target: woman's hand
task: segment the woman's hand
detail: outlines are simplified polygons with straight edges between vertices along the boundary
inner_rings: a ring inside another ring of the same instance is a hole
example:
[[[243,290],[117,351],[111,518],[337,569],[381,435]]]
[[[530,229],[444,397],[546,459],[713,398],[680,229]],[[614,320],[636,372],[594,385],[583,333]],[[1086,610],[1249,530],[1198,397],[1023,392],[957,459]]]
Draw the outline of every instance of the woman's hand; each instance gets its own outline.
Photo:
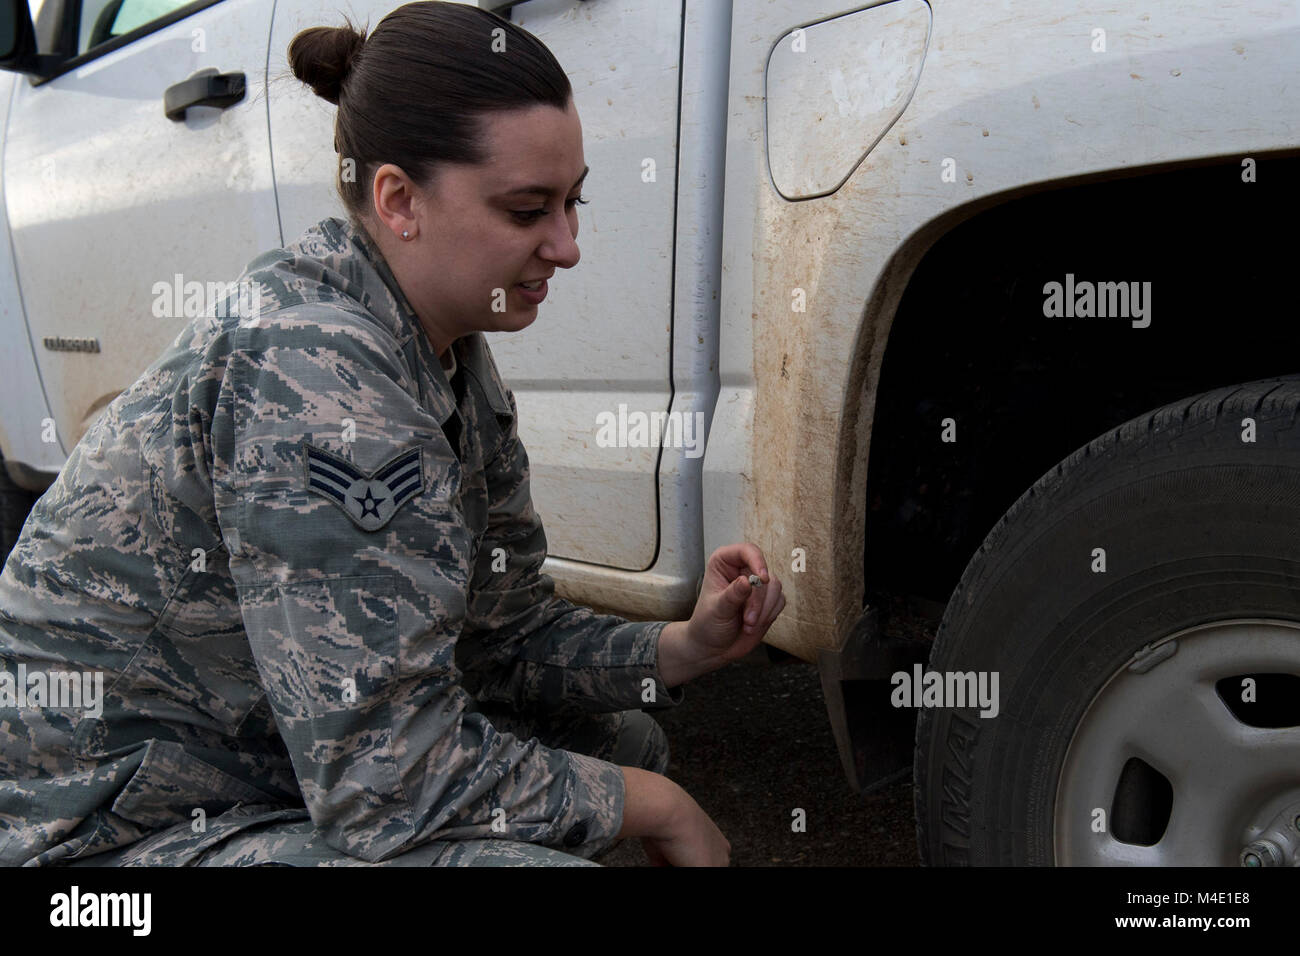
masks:
[[[639,837],[651,864],[657,866],[729,866],[731,846],[714,822],[687,792],[668,778],[636,767],[622,767],[625,784],[623,824],[618,837]]]
[[[664,831],[658,834],[641,838],[643,848],[652,866],[726,867],[730,865],[731,845],[714,822],[685,791],[681,789],[681,796]]]
[[[743,657],[754,649],[786,604],[780,581],[769,572],[761,550],[748,542],[719,547],[709,558],[700,594],[690,620],[683,625],[676,622],[666,627],[660,639],[659,658],[660,675],[666,686],[673,687]],[[749,574],[755,574],[763,581],[760,587],[750,586]]]

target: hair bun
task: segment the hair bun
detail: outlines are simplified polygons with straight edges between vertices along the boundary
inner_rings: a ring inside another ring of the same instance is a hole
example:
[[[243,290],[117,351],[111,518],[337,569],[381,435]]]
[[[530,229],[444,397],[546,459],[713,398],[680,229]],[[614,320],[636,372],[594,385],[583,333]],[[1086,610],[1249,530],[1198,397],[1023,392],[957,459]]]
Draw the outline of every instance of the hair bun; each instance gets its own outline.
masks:
[[[353,62],[363,45],[366,36],[349,24],[342,27],[314,27],[302,31],[295,36],[288,49],[288,59],[296,77],[310,86],[315,93],[333,104],[338,105],[343,83],[349,74]]]

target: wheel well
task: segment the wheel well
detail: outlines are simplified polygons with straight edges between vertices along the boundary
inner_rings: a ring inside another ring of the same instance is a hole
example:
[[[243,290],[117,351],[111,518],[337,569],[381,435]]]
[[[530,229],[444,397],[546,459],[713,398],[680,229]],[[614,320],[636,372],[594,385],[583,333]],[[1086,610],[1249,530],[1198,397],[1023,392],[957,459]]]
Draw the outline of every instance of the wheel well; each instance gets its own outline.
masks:
[[[1281,295],[1294,268],[1290,212],[1300,206],[1300,156],[1259,159],[1254,183],[1243,182],[1241,159],[1063,188],[1011,200],[962,222],[935,242],[912,273],[890,330],[878,384],[870,448],[864,564],[864,602],[887,612],[900,594],[945,603],[970,558],[1005,510],[1048,469],[1099,434],[1143,412],[1199,391],[1297,371],[1296,306]],[[1047,318],[1044,313],[1044,284],[1065,281],[1068,272],[1079,282],[1150,282],[1150,327],[1138,328],[1124,318]],[[953,419],[956,441],[943,442],[944,419]]]

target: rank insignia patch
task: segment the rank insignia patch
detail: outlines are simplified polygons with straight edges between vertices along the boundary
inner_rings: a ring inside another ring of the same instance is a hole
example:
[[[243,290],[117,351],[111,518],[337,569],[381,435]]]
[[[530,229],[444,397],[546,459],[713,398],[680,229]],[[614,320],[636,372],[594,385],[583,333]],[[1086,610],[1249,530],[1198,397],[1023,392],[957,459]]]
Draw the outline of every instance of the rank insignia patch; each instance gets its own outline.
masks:
[[[308,489],[337,504],[357,526],[368,532],[378,530],[387,524],[400,507],[425,488],[420,448],[412,448],[400,453],[369,474],[363,473],[349,462],[304,441]]]

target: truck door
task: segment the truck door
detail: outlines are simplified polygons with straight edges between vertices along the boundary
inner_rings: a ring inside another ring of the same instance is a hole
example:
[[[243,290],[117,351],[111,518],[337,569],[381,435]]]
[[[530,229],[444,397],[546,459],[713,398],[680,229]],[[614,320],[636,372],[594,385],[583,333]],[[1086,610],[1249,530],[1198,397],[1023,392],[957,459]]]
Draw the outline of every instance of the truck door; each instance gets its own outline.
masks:
[[[609,3],[576,3],[571,0],[530,0],[512,5],[498,0],[482,0],[477,5],[509,17],[546,43],[570,78],[583,128],[585,157],[590,169],[582,191],[591,204],[579,207],[580,265],[556,275],[534,324],[522,332],[487,336],[499,368],[518,399],[520,432],[530,457],[533,499],[546,524],[549,555],[621,569],[643,570],[654,564],[658,543],[657,444],[601,447],[600,422],[613,422],[603,436],[639,440],[637,424],[669,409],[672,396],[670,352],[682,5],[661,0],[619,0]],[[296,81],[277,84],[270,108],[276,180],[285,236],[291,239],[325,216],[345,214],[334,187],[337,159],[332,142],[334,108]],[[341,17],[315,3],[280,1],[273,30],[271,76],[287,71],[285,51],[294,34],[309,26],[341,24]],[[356,22],[376,27],[392,3],[369,0],[352,4]],[[703,453],[703,435],[686,435],[663,428],[684,449],[690,437]]]
[[[272,182],[265,85],[267,53],[274,4],[263,0],[213,0],[205,5],[177,0],[46,0],[31,4],[42,52],[58,52],[70,58],[51,79],[18,76],[5,133],[3,171],[17,275],[40,371],[64,451],[69,451],[100,411],[172,341],[200,305],[191,285],[232,282],[257,253],[282,245]],[[229,105],[191,105],[178,120],[164,116],[164,93],[204,69],[244,77],[245,95]]]
[[[582,191],[591,204],[579,207],[581,264],[556,279],[536,323],[516,335],[490,337],[502,373],[519,396],[520,429],[534,462],[536,505],[545,519],[550,555],[630,570],[645,570],[654,563],[658,542],[657,482],[660,448],[639,443],[637,430],[652,414],[668,412],[672,400],[671,355],[674,230],[677,185],[678,119],[683,13],[681,3],[647,0],[573,4],[531,0],[508,10],[512,20],[542,39],[569,75],[584,132],[584,151],[590,170]],[[621,443],[626,419],[627,448],[600,442],[617,436]],[[664,427],[667,438],[686,436]]]

